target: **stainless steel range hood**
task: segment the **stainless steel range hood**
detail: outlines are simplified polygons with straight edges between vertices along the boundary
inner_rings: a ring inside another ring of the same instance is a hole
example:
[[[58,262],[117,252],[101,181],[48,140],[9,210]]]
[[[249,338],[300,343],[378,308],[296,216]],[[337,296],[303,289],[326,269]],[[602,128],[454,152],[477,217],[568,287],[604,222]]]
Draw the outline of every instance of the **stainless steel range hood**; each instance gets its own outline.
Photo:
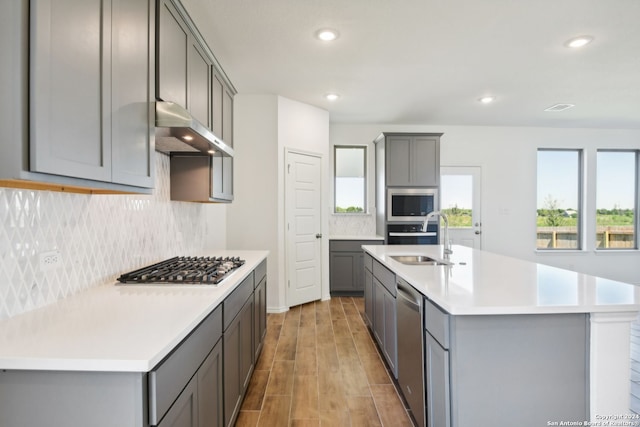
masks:
[[[164,153],[181,152],[202,152],[203,154],[233,157],[234,150],[217,137],[206,127],[190,115],[188,111],[179,105],[172,102],[156,101],[156,150]]]

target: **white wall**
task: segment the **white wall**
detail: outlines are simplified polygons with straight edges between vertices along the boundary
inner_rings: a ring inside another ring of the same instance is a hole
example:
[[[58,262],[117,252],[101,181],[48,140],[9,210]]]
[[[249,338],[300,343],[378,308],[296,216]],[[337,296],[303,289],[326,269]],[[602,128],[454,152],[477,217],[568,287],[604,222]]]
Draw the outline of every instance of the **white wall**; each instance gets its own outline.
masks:
[[[329,120],[327,111],[274,95],[253,95],[237,94],[234,100],[234,149],[236,154],[234,161],[234,202],[229,205],[227,215],[227,242],[229,249],[269,249],[268,266],[267,306],[270,312],[287,311],[285,282],[284,173],[285,149],[296,149],[323,155],[323,182],[329,182],[331,178],[327,175],[329,142]],[[323,295],[328,295],[328,256],[324,247],[323,254]],[[328,231],[327,220],[323,217],[323,235]],[[323,188],[323,205],[328,205],[328,196]]]
[[[587,211],[595,209],[595,156],[597,148],[625,148],[640,149],[640,130],[616,130],[480,127],[372,124],[364,125],[332,124],[330,131],[331,145],[358,144],[370,144],[369,156],[373,156],[373,139],[383,131],[428,132],[444,132],[441,142],[441,166],[482,166],[482,197],[483,249],[528,260],[570,269],[626,282],[640,283],[640,251],[595,252],[593,230],[595,226],[594,219],[585,224],[586,250],[561,253],[543,253],[535,251],[536,191],[536,152],[538,148],[580,148],[585,150],[586,164],[587,191],[585,203]],[[369,173],[369,197],[373,197],[374,175]]]
[[[272,95],[239,95],[234,98],[234,201],[227,208],[227,244],[229,249],[268,250],[269,254],[267,261],[268,272],[267,303],[273,312],[283,305],[279,287],[281,280],[278,266],[278,168],[277,97]]]
[[[329,137],[329,113],[324,110],[279,96],[279,115],[278,119],[279,139],[279,158],[282,163],[279,168],[279,180],[280,196],[279,205],[281,209],[278,215],[281,241],[280,264],[283,280],[285,276],[286,261],[285,240],[285,213],[284,209],[285,185],[284,177],[285,165],[285,150],[292,149],[321,155],[321,203],[322,207],[321,218],[321,232],[323,236],[321,245],[322,279],[322,298],[327,300],[330,296],[329,291],[329,279],[328,236],[329,232],[327,212],[331,209],[329,195],[329,185],[332,181],[329,165],[329,154],[330,150]]]

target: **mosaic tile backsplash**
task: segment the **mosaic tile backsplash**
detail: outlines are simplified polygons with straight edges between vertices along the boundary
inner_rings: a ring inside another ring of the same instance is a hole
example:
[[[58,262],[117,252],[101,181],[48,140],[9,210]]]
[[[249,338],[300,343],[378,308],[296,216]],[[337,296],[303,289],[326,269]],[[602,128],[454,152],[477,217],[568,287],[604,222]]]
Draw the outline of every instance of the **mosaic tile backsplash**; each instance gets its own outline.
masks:
[[[375,210],[369,214],[365,215],[361,214],[355,214],[351,215],[345,214],[335,214],[330,216],[329,221],[329,231],[331,236],[340,235],[371,236],[376,234],[376,225]]]
[[[156,152],[156,187],[153,195],[88,195],[0,188],[0,320],[49,304],[86,288],[115,281],[121,273],[173,256],[197,254],[204,249],[207,232],[206,205],[195,203],[171,202],[169,194],[169,157]],[[57,253],[59,263],[42,265],[42,253]]]

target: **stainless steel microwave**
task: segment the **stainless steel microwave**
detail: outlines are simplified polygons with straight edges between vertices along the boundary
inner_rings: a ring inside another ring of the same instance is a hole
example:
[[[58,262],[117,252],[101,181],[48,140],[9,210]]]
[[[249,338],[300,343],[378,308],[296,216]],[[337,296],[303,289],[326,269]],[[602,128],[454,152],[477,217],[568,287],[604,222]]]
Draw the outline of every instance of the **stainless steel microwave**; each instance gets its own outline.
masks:
[[[426,215],[431,212],[438,209],[438,194],[437,189],[429,188],[391,188],[387,190],[387,221],[418,221],[423,220]]]

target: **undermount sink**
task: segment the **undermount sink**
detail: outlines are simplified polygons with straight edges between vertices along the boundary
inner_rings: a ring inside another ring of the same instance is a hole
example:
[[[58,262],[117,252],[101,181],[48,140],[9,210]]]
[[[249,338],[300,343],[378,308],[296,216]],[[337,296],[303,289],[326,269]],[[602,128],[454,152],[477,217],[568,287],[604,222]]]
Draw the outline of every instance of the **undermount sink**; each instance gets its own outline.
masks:
[[[451,265],[451,263],[449,262],[436,259],[427,256],[421,255],[391,255],[390,257],[395,260],[403,264],[410,265]]]

